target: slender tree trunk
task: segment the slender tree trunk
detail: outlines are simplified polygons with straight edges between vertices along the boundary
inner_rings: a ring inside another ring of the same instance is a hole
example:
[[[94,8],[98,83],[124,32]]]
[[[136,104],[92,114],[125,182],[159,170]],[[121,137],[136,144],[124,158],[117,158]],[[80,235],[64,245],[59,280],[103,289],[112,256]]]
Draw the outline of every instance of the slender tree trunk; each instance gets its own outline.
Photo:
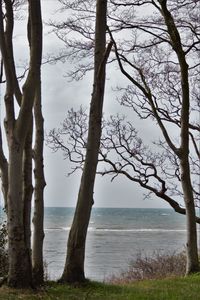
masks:
[[[32,140],[33,122],[31,122],[31,125],[28,134],[26,138],[23,154],[23,195],[24,213],[23,211],[24,217],[24,230],[25,242],[27,249],[28,252],[29,250],[30,265],[32,265],[31,262],[31,207],[33,190],[32,179]]]
[[[33,232],[32,260],[33,270],[33,274],[34,284],[38,285],[42,284],[44,280],[44,272],[43,251],[44,229],[43,230],[44,212],[44,189],[46,185],[44,174],[43,157],[44,135],[44,131],[43,124],[44,122],[42,113],[41,100],[41,83],[39,80],[38,84],[35,99],[34,109],[35,123],[36,137],[35,139],[34,156],[35,167],[34,172],[35,179],[34,202],[34,212],[33,223],[34,227]]]
[[[190,176],[190,168],[188,158],[186,155],[185,157],[180,160],[181,170],[181,177],[182,187],[184,195],[184,198],[186,210],[186,214],[187,242],[186,246],[187,246],[186,250],[187,258],[186,271],[186,275],[188,275],[192,273],[199,272],[198,248],[197,245],[197,232],[196,227],[195,212],[195,208],[193,194],[191,181]]]
[[[182,46],[181,37],[175,23],[172,15],[168,9],[167,5],[167,1],[160,1],[162,12],[168,31],[170,37],[170,41],[179,61],[181,82],[182,94],[181,121],[181,130],[180,134],[181,140],[181,145],[179,151],[175,153],[178,155],[180,161],[181,175],[181,181],[186,211],[187,227],[187,261],[186,274],[194,273],[199,271],[198,251],[197,242],[196,217],[194,200],[191,179],[191,175],[189,159],[189,126],[190,104],[189,80],[188,69],[188,65],[186,59],[186,55]]]
[[[179,57],[181,73],[182,97],[181,122],[181,145],[179,154],[181,173],[181,181],[186,211],[187,238],[187,246],[186,250],[187,258],[186,271],[186,275],[200,271],[199,264],[198,254],[197,239],[196,216],[192,184],[191,181],[191,174],[189,158],[189,126],[190,104],[189,82],[188,71],[188,66],[184,56],[180,52]]]
[[[4,206],[7,213],[7,205],[8,187],[8,163],[3,151],[2,136],[1,125],[0,127],[0,175],[1,179],[2,191],[4,199]]]
[[[106,35],[106,24],[107,4],[107,0],[97,0],[96,13],[95,42],[95,52],[94,75],[94,83],[90,109],[89,126],[87,145],[86,157],[80,185],[76,209],[71,229],[69,235],[67,249],[67,254],[65,266],[60,282],[81,282],[85,280],[84,265],[85,253],[85,249],[87,230],[90,218],[91,211],[93,203],[93,194],[96,171],[98,159],[98,155],[100,143],[103,102],[104,97],[105,75],[105,67],[108,56],[112,46],[110,43],[105,53]]]
[[[24,223],[22,193],[23,195],[22,186],[23,179],[22,170],[22,162],[23,148],[13,136],[10,141],[9,160],[9,179],[8,202],[8,240],[9,262],[9,267],[8,282],[9,286],[16,287],[27,287],[31,286],[32,282],[31,266],[30,253],[25,241]]]

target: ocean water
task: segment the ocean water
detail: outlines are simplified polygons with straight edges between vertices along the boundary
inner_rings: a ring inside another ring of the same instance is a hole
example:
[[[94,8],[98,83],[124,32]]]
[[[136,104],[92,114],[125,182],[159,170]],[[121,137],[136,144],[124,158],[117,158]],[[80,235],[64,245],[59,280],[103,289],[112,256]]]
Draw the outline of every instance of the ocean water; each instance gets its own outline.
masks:
[[[88,278],[100,281],[104,281],[113,274],[117,274],[128,267],[130,260],[134,259],[140,252],[144,255],[150,255],[156,251],[168,253],[174,251],[178,252],[184,250],[186,239],[186,231],[185,216],[176,213],[170,209],[146,209],[124,208],[93,208],[87,237],[85,266],[86,274]],[[48,273],[51,279],[58,279],[62,272],[65,260],[67,239],[73,216],[74,208],[56,208],[45,208],[45,232],[44,255],[45,260],[48,266]]]
[[[146,209],[124,208],[93,208],[87,237],[85,267],[87,277],[94,280],[103,281],[115,274],[115,275],[128,268],[130,261],[135,259],[138,254],[146,255],[150,255],[158,251],[163,253],[178,252],[184,250],[186,242],[186,224],[185,216],[176,213],[171,209]],[[50,208],[45,208],[45,213],[44,226],[45,230],[44,251],[44,259],[47,264],[48,271],[48,275],[51,279],[56,280],[61,276],[63,269],[65,260],[67,240],[74,212],[74,208],[62,208],[52,207]],[[5,219],[5,214],[0,210],[0,220]],[[200,236],[199,226],[198,228],[198,235]]]

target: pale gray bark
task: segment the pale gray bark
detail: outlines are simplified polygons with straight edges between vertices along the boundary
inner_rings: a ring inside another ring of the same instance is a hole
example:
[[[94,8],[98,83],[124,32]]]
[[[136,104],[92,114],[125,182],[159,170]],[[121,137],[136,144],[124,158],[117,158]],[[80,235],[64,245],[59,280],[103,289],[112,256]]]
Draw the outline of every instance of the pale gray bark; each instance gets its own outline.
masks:
[[[23,92],[20,96],[21,104],[18,117],[15,117],[14,96],[19,104],[18,94],[16,90],[16,83],[14,79],[13,57],[9,51],[9,46],[12,42],[13,26],[14,22],[13,17],[13,1],[9,0],[5,1],[6,17],[6,29],[4,30],[2,7],[2,0],[0,2],[0,46],[4,65],[6,80],[6,89],[5,100],[6,112],[5,127],[9,151],[8,182],[9,182],[7,202],[8,228],[8,241],[9,263],[8,285],[15,287],[26,287],[31,286],[32,282],[30,251],[28,239],[29,229],[25,228],[25,215],[24,197],[23,158],[24,148],[27,135],[32,125],[32,111],[34,100],[37,79],[40,73],[42,49],[42,28],[40,0],[29,0],[29,17],[31,26],[30,37],[31,42],[30,57],[30,63],[28,75],[23,88]]]
[[[31,259],[31,212],[32,196],[33,192],[32,177],[32,144],[33,126],[33,122],[31,122],[31,125],[28,133],[26,139],[23,154],[23,195],[24,215],[24,224],[25,242],[27,249],[28,252],[29,250],[29,256]]]
[[[9,148],[9,172],[8,176],[9,180],[8,201],[8,235],[9,243],[8,245],[9,263],[8,284],[12,286],[16,287],[30,286],[32,278],[29,249],[25,240],[24,221],[24,207],[22,189],[23,182],[22,167],[22,160],[23,146],[20,146],[19,142],[13,137]]]
[[[3,151],[2,139],[2,135],[1,128],[0,126],[0,174],[1,180],[2,190],[4,201],[4,205],[6,212],[7,210],[7,204],[8,186],[8,163]]]
[[[100,144],[103,101],[104,97],[105,77],[105,68],[107,59],[112,46],[110,43],[105,53],[106,39],[106,26],[107,4],[107,0],[97,0],[96,9],[95,45],[94,78],[93,92],[90,107],[89,127],[87,143],[86,157],[83,170],[75,213],[71,229],[69,235],[67,249],[67,254],[64,271],[60,280],[62,282],[80,282],[85,280],[84,266],[86,237],[93,201],[93,194],[98,157],[98,153]]]

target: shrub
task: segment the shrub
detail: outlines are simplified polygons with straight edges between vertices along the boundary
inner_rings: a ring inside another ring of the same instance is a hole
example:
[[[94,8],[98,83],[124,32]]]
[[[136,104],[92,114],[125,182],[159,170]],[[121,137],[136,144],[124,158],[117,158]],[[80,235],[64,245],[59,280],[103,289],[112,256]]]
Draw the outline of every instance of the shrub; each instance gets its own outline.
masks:
[[[131,261],[129,266],[128,270],[120,272],[119,276],[112,276],[108,281],[112,283],[128,283],[139,280],[150,279],[160,279],[168,277],[176,276],[180,276],[185,274],[186,262],[186,257],[184,252],[178,253],[173,252],[173,253],[164,254],[156,252],[151,256],[143,256],[140,254],[138,254],[136,259]]]
[[[0,226],[0,277],[5,277],[7,275],[8,271],[8,261],[7,244],[7,230],[6,223],[1,223]]]

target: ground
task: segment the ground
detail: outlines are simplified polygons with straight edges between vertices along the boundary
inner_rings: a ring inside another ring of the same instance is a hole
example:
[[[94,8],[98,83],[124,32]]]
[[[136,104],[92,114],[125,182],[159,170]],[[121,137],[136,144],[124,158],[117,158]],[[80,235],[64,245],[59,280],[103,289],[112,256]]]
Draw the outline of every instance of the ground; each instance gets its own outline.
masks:
[[[19,299],[30,300],[34,299],[55,300],[59,299],[72,300],[138,300],[191,300],[196,300],[200,299],[200,275],[194,275],[186,278],[180,277],[158,280],[148,280],[137,282],[131,284],[117,285],[103,284],[105,283],[90,282],[83,286],[73,286],[61,285],[54,282],[48,282],[44,287],[39,290],[32,291],[24,290],[26,291],[10,289],[4,286],[0,288],[0,300],[15,300]]]

